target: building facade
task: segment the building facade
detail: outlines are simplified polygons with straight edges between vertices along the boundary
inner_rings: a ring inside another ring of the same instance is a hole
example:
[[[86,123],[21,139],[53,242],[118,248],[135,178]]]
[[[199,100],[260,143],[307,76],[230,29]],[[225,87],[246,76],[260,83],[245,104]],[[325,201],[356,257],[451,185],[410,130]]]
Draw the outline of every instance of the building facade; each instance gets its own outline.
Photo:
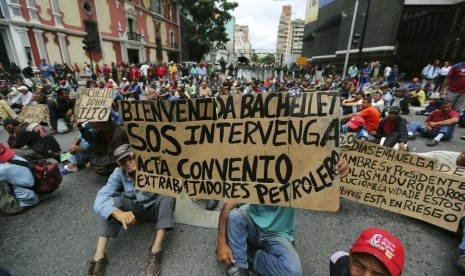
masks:
[[[235,24],[234,31],[234,57],[232,61],[237,60],[241,62],[249,62],[251,58],[252,54],[252,46],[249,40],[249,27],[246,25],[241,25]]]
[[[435,59],[454,61],[460,61],[463,57],[465,44],[465,33],[463,29],[465,22],[464,0],[360,0],[356,16],[354,31],[354,36],[350,39],[350,30],[356,1],[342,0],[307,0],[307,6],[302,55],[311,58],[313,64],[321,64],[334,63],[339,74],[341,72],[346,54],[349,50],[349,65],[377,60],[381,62],[382,66],[398,64],[401,71],[408,76],[418,76],[424,66]],[[349,39],[354,41],[348,49]],[[360,37],[365,32],[363,44]]]
[[[89,63],[89,55],[83,48],[83,39],[87,35],[93,40],[95,48],[91,53],[92,61],[99,64],[117,62],[141,63],[146,61],[155,62],[167,62],[171,60],[178,61],[180,56],[179,21],[177,1],[172,0],[0,0],[0,51],[7,54],[0,55],[0,62],[6,64],[13,62],[24,68],[29,61],[38,66],[41,59],[46,59],[50,64],[59,63],[76,64],[81,65],[85,62]]]
[[[284,62],[288,52],[289,52],[289,38],[291,22],[292,11],[292,7],[290,5],[286,5],[282,7],[282,13],[280,17],[278,28],[276,49],[276,59],[280,64]]]

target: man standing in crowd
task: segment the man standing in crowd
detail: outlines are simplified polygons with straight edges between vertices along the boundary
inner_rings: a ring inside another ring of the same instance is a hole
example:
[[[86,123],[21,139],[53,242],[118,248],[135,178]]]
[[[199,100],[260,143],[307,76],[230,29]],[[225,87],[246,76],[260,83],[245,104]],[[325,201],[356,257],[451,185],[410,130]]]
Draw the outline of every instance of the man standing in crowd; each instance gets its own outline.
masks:
[[[21,123],[15,119],[6,119],[4,122],[4,129],[9,133],[8,144],[10,148],[14,148],[18,154],[28,159],[35,160],[54,158],[60,160],[61,149],[58,142],[42,125],[35,123],[29,123],[25,122]],[[22,147],[27,146],[26,149]]]
[[[330,276],[354,276],[377,275],[401,276],[403,271],[405,256],[405,251],[402,243],[390,233],[384,230],[377,228],[368,228],[362,232],[358,239],[354,243],[349,253],[342,251],[337,252],[332,255],[330,259]]]
[[[146,221],[154,221],[156,230],[155,239],[150,249],[148,261],[145,275],[150,276],[154,276],[159,275],[161,271],[162,251],[163,242],[167,231],[173,229],[174,225],[174,213],[176,200],[172,197],[140,191],[135,189],[135,181],[137,167],[135,155],[129,144],[124,144],[115,149],[114,155],[119,166],[111,175],[106,184],[98,193],[95,201],[94,208],[100,219],[99,225],[97,246],[95,254],[88,271],[88,275],[103,275],[108,265],[108,261],[105,252],[109,237],[117,237],[122,225],[125,230],[134,224]]]
[[[438,145],[440,141],[447,141],[451,139],[453,135],[455,129],[455,125],[459,120],[459,115],[456,111],[452,110],[452,104],[448,99],[444,99],[441,104],[441,108],[432,112],[428,117],[425,122],[426,126],[419,122],[415,121],[411,122],[408,127],[408,139],[413,140],[416,138],[415,133],[418,132],[424,137],[433,138],[431,142],[427,143],[428,146],[434,146]]]
[[[452,66],[443,84],[441,91],[440,92],[443,96],[445,92],[445,98],[449,100],[452,105],[453,109],[458,112],[462,112],[465,108],[465,62],[461,62]],[[448,88],[446,91],[446,86]]]
[[[30,169],[24,166],[9,163],[10,160],[26,161],[23,157],[17,156],[13,150],[0,143],[0,211],[7,214],[16,214],[21,212],[30,207],[37,205],[39,202],[39,196],[31,189],[34,185],[34,177]]]
[[[49,64],[47,64],[45,59],[41,59],[42,63],[39,66],[40,73],[41,73],[43,77],[49,84],[53,84],[55,83],[53,74],[54,72],[53,67]]]
[[[282,275],[288,276],[303,275],[299,256],[293,245],[296,220],[296,208],[286,207],[248,204],[246,210],[236,209],[237,203],[225,202],[222,208],[219,219],[218,228],[218,244],[217,255],[219,260],[228,266],[226,271],[227,275],[240,276],[249,275],[248,269],[250,261],[253,269],[258,275]],[[335,174],[339,174],[341,179],[348,175],[349,169],[345,160],[341,159],[336,166]],[[248,242],[250,246],[248,251]],[[251,256],[248,256],[249,251]]]

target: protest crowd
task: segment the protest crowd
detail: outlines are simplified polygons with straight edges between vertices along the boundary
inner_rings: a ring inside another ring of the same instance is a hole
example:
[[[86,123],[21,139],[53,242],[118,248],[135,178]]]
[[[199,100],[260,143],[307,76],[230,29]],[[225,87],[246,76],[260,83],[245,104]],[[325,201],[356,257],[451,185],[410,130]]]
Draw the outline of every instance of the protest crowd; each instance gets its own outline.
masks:
[[[277,93],[289,98],[299,98],[305,93],[325,91],[338,91],[340,96],[341,123],[340,130],[341,135],[353,133],[357,139],[408,153],[418,134],[430,139],[427,145],[433,147],[452,139],[456,124],[465,125],[465,62],[453,65],[437,60],[425,66],[411,82],[404,80],[397,65],[383,66],[378,62],[365,63],[361,69],[351,64],[344,79],[336,75],[336,68],[332,65],[283,66],[252,64],[240,64],[218,67],[208,62],[155,64],[149,62],[137,65],[124,62],[90,66],[50,64],[44,59],[36,69],[30,65],[22,69],[13,64],[5,69],[0,63],[0,119],[9,138],[0,145],[0,209],[7,214],[18,214],[38,204],[42,195],[34,190],[35,176],[24,164],[13,161],[31,162],[44,159],[60,163],[60,174],[64,177],[83,169],[91,169],[109,179],[96,196],[94,209],[100,219],[95,253],[89,266],[89,275],[103,275],[109,263],[106,253],[109,237],[115,238],[122,228],[126,229],[137,223],[155,221],[154,241],[148,253],[146,275],[159,275],[162,269],[163,243],[168,232],[175,227],[173,215],[177,201],[174,197],[142,191],[135,188],[137,159],[118,109],[119,102],[144,100],[169,103],[193,99],[213,99],[230,95],[263,95]],[[301,267],[300,256],[293,246],[296,221],[295,208],[252,204],[243,209],[241,204],[226,202],[222,205],[218,225],[217,259],[226,265],[226,275],[249,275],[249,270],[259,275],[305,275]],[[363,231],[349,252],[338,252],[330,257],[330,275],[402,275],[404,267],[404,246],[400,240],[384,229],[370,228]],[[84,82],[86,89],[96,88],[111,92],[110,114],[105,120],[84,122],[77,120],[78,101],[84,89],[78,85]],[[47,110],[40,121],[30,122],[24,119],[27,109],[35,106]],[[79,131],[71,145],[59,145],[55,136],[74,130]],[[334,173],[343,178],[349,174],[349,163],[342,158],[334,167]],[[406,122],[412,107],[423,108],[416,113],[427,116],[424,122],[418,121]],[[462,242],[457,268],[465,273],[465,247]],[[205,208],[212,211],[219,205],[219,199],[209,199]],[[454,156],[457,166],[464,166],[463,152]]]

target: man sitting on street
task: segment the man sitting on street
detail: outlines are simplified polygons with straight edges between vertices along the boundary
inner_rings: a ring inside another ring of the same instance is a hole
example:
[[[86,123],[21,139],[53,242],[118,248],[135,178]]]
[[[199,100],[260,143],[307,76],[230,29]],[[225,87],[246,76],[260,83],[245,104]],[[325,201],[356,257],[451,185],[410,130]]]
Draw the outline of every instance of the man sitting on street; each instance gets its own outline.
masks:
[[[433,138],[431,142],[427,143],[428,146],[434,146],[438,145],[441,140],[446,141],[450,140],[453,136],[455,128],[455,124],[459,122],[459,114],[453,110],[450,102],[448,99],[444,99],[441,103],[440,109],[433,111],[428,117],[425,122],[426,126],[419,122],[415,121],[411,122],[408,127],[408,136],[409,140],[413,140],[416,138],[415,133],[418,132],[424,137]]]
[[[411,92],[410,97],[410,103],[412,106],[421,107],[424,105],[426,99],[426,95],[424,90],[422,90],[421,85],[419,83],[415,85],[415,87],[414,91]]]
[[[146,275],[159,275],[161,271],[162,247],[165,235],[167,231],[173,229],[174,225],[175,198],[159,194],[155,194],[141,191],[135,189],[136,163],[136,158],[129,144],[124,144],[114,150],[114,155],[119,166],[114,170],[105,186],[101,188],[96,197],[94,208],[100,219],[98,233],[97,249],[89,268],[88,275],[103,275],[108,265],[108,260],[105,253],[106,246],[110,237],[117,237],[122,225],[126,231],[130,225],[146,221],[155,221],[156,234],[154,242],[150,249],[148,263],[146,267]]]
[[[361,103],[361,111],[343,116],[342,119],[343,120],[347,121],[348,120],[354,116],[358,116],[362,117],[365,121],[368,131],[372,132],[377,130],[380,119],[380,112],[376,108],[371,105],[371,99],[367,98],[364,98]]]
[[[375,132],[371,133],[375,138],[371,142],[384,145],[385,146],[404,151],[408,150],[406,144],[408,140],[407,129],[407,121],[400,116],[400,107],[396,105],[389,108],[389,116],[380,122],[378,128]]]
[[[0,143],[0,211],[7,214],[16,214],[25,210],[25,208],[34,206],[39,203],[39,196],[31,189],[34,185],[34,177],[30,169],[24,166],[9,163],[10,160],[26,161],[25,159],[15,154],[14,150],[7,147]]]
[[[64,133],[68,132],[71,128],[69,127],[70,119],[74,113],[74,103],[70,100],[68,96],[69,92],[67,89],[61,88],[56,91],[57,98],[50,101],[48,103],[50,122],[52,135],[59,133]]]
[[[354,116],[345,124],[341,125],[341,134],[345,134],[349,132],[356,133],[355,137],[363,141],[367,141],[369,137],[369,133],[365,125],[365,121],[362,117],[358,116]]]
[[[246,210],[236,209],[237,203],[225,202],[220,213],[218,228],[218,242],[217,255],[219,260],[228,266],[226,271],[227,275],[241,276],[245,275],[249,275],[248,268],[250,262],[256,274],[261,275],[277,275],[294,276],[303,274],[301,264],[300,258],[293,245],[296,220],[296,212],[295,208],[288,207],[248,204]],[[335,174],[339,174],[342,180],[348,174],[349,168],[345,160],[341,159],[336,166]],[[247,257],[249,252],[251,253],[251,258]],[[248,243],[250,247],[248,251]]]
[[[114,154],[115,149],[121,145],[129,142],[127,134],[123,127],[110,117],[104,122],[89,122],[84,128],[81,123],[77,125],[83,139],[87,141],[90,144],[92,153],[92,157],[86,165],[87,168],[93,167],[98,174],[107,176],[111,174],[116,166],[115,162],[116,158]]]
[[[342,251],[337,252],[332,255],[330,259],[330,276],[359,276],[370,275],[401,276],[404,267],[405,251],[402,243],[390,233],[384,230],[377,228],[368,228],[362,232],[358,239],[354,243],[349,253]]]
[[[50,134],[46,128],[39,124],[35,123],[29,123],[25,122],[21,123],[15,119],[6,119],[4,122],[4,128],[10,135],[8,139],[8,146],[15,149],[16,153],[30,160],[37,160],[50,158],[54,158],[59,161],[60,161],[61,148],[57,140]]]

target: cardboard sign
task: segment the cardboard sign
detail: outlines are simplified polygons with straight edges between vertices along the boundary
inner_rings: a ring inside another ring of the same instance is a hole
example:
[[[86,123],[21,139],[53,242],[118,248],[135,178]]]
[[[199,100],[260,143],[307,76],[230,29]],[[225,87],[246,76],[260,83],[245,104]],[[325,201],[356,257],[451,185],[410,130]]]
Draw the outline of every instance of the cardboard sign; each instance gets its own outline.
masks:
[[[222,199],[226,201],[297,207],[307,209],[336,211],[339,207],[339,177],[334,174],[335,166],[339,159],[338,147],[339,141],[339,100],[337,94],[324,92],[304,95],[298,100],[282,94],[270,94],[225,96],[216,101],[194,100],[176,103],[149,101],[124,101],[120,103],[120,113],[136,156],[138,171],[135,185],[142,190],[173,196],[206,199]]]
[[[87,122],[102,122],[107,121],[110,115],[111,108],[113,101],[113,89],[104,89],[92,88],[90,89],[86,89],[81,93],[78,96],[76,103],[75,112],[75,116],[76,122],[80,123]]]
[[[24,106],[21,111],[21,112],[18,117],[18,121],[22,122],[35,123],[49,123],[49,110],[47,105],[45,104],[36,104],[38,105],[34,105]]]
[[[356,133],[350,132],[343,134],[340,135],[339,146],[342,148],[348,148],[352,147],[353,144],[356,138]]]
[[[341,158],[347,159],[350,169],[349,175],[342,181],[340,191],[342,197],[361,203],[377,207],[425,221],[451,231],[456,231],[465,207],[465,179],[449,174],[436,172],[436,161],[413,154],[400,152],[396,155],[382,154],[393,150],[376,145],[368,143],[362,143],[356,140],[353,148],[358,149],[375,146],[376,151],[363,153],[355,151],[342,151]]]

